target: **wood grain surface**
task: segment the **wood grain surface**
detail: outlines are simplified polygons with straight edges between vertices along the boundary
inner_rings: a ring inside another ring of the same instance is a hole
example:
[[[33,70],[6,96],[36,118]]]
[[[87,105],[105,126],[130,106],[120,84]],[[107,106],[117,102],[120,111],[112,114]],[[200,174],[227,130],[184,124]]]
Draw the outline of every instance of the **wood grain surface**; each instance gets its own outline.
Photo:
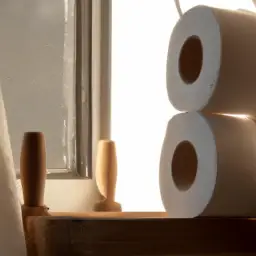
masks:
[[[256,221],[251,219],[237,219],[233,218],[227,219],[206,218],[190,219],[147,219],[93,218],[46,217],[36,217],[29,223],[33,226],[38,256],[46,256],[69,255],[75,256],[98,255],[201,255],[217,254],[226,255],[248,255],[256,255]]]

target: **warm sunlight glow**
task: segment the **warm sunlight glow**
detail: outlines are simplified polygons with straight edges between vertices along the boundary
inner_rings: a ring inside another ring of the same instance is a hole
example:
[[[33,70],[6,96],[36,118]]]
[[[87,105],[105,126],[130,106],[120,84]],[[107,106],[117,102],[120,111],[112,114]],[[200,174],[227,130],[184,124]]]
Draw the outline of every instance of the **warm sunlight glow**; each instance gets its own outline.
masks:
[[[244,119],[248,119],[250,117],[248,115],[238,114],[240,115],[230,114],[223,114],[221,115],[232,116],[238,118]]]
[[[116,141],[118,164],[117,201],[121,203],[124,211],[163,211],[159,188],[159,160],[163,140],[168,121],[176,112],[168,101],[165,78],[167,53],[170,34],[178,18],[173,1],[167,0],[161,0],[161,5],[155,0],[113,0],[112,5],[112,76],[112,139]]]

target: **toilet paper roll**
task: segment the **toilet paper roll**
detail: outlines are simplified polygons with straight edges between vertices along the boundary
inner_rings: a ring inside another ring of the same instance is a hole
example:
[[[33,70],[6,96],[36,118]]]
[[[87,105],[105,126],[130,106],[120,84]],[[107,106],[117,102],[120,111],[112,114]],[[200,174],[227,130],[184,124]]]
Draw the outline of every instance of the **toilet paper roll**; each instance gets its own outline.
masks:
[[[14,167],[11,147],[10,143],[8,130],[5,110],[1,90],[0,92],[0,159],[0,255],[17,256],[25,256],[26,254],[25,238],[24,235],[21,211],[21,207],[20,202],[18,196],[16,184],[16,177]]]
[[[167,65],[167,89],[169,98],[174,107],[181,111],[196,111],[201,110],[212,113],[222,113],[256,115],[256,104],[255,100],[256,90],[256,77],[255,73],[256,61],[256,15],[249,12],[225,10],[203,6],[198,6],[189,10],[178,22],[173,30],[170,40],[169,47]]]
[[[163,204],[170,218],[192,218],[198,216],[256,216],[256,124],[251,120],[219,115],[205,115],[195,112],[182,113],[175,116],[169,121],[162,149],[160,164],[160,189]]]

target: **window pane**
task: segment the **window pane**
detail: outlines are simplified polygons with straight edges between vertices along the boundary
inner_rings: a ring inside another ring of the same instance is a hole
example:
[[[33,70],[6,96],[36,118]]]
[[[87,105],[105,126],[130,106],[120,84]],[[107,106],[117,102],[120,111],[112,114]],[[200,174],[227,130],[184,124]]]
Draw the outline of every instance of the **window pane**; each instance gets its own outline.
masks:
[[[47,168],[65,168],[64,156],[63,139],[64,120],[66,115],[64,106],[63,87],[63,61],[64,39],[64,27],[65,23],[64,0],[23,0],[19,1],[11,0],[5,0],[0,2],[0,77],[7,114],[15,164],[19,168],[19,161],[21,141],[25,131],[42,131],[45,135],[47,146]]]
[[[165,0],[113,0],[112,5],[112,124],[112,136],[117,144],[118,170],[117,199],[127,211],[151,211],[163,210],[158,183],[158,168],[162,144],[168,121],[176,112],[168,101],[165,79],[165,69],[169,38],[173,27],[178,18],[173,1]]]

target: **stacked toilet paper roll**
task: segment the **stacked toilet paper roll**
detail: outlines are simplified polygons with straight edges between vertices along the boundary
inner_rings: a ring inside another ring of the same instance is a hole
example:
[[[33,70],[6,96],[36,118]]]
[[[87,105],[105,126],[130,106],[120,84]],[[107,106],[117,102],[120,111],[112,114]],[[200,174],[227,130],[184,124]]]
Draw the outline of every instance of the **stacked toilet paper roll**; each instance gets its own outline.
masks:
[[[26,251],[25,240],[22,221],[21,208],[20,202],[18,196],[16,185],[16,177],[14,167],[11,147],[10,143],[8,130],[5,110],[1,90],[0,91],[0,158],[0,255],[17,256],[26,256]]]
[[[172,33],[169,46],[167,65],[167,89],[169,98],[174,107],[181,111],[203,111],[213,113],[245,114],[256,115],[256,103],[255,99],[256,91],[256,26],[256,14],[239,11],[234,11],[224,10],[202,6],[198,6],[191,9],[178,21]]]
[[[171,218],[189,218],[199,216],[256,216],[256,125],[254,119],[256,115],[256,70],[256,14],[239,11],[224,10],[202,6],[198,6],[191,9],[179,20],[172,33],[169,46],[167,65],[167,89],[170,102],[179,110],[188,112],[176,115],[169,121],[162,149],[160,164],[160,188],[163,204],[166,210]],[[247,117],[241,118],[228,116],[224,114],[243,114]]]
[[[252,216],[256,214],[256,201],[255,197],[256,191],[256,127],[254,121],[247,119],[241,119],[229,116],[215,115],[207,115],[195,112],[177,114],[170,121],[168,125],[163,145],[160,166],[160,185],[162,198],[164,206],[170,217],[177,218],[187,218],[199,216]]]

